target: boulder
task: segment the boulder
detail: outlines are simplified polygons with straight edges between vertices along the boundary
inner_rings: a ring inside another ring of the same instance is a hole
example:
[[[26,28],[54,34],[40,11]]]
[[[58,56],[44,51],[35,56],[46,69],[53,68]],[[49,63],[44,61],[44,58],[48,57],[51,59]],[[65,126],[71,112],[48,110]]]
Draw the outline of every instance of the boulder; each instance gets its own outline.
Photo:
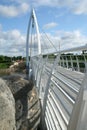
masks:
[[[0,81],[0,130],[16,130],[15,123],[15,101],[13,96],[10,90],[6,84],[1,78]]]
[[[14,97],[15,101],[16,118],[16,129],[19,130],[35,130],[38,126],[38,125],[40,122],[40,105],[39,101],[38,94],[34,85],[32,82],[33,81],[29,81],[25,79],[20,76],[16,75],[12,75],[10,76],[4,77],[4,79],[9,87]]]

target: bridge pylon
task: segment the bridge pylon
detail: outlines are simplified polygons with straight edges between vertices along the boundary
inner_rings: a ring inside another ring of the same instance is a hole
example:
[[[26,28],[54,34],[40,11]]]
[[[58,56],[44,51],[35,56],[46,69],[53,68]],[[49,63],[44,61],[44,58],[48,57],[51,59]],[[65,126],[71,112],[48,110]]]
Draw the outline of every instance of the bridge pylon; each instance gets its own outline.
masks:
[[[31,57],[30,59],[31,56],[29,54],[29,49],[31,49],[30,42],[29,38],[30,40],[30,30],[31,24],[32,26],[33,24],[32,29],[34,25],[35,25],[37,36],[38,50],[38,55],[42,54],[41,53],[41,49],[40,36],[38,24],[37,19],[35,12],[35,11],[33,8],[30,15],[30,17],[28,25],[27,33],[26,42],[26,74],[28,79],[30,74],[31,75],[30,73],[32,72],[31,68],[32,69],[30,65],[30,61]]]

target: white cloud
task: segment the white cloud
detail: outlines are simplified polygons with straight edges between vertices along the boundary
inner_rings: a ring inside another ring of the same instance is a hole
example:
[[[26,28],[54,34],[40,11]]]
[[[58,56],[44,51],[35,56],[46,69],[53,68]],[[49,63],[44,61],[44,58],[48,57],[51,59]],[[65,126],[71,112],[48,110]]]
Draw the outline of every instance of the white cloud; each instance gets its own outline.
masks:
[[[60,8],[64,7],[73,13],[78,15],[81,14],[87,14],[87,0],[32,0],[34,1],[30,0],[31,5],[34,7],[44,6],[53,7]]]
[[[68,6],[72,4],[73,0],[32,0],[34,1],[31,0],[30,1],[34,7],[43,6],[56,7],[60,7],[68,5]]]
[[[29,5],[26,3],[22,3],[22,4],[15,6],[17,5],[0,5],[0,15],[7,17],[15,17],[21,14],[22,14],[26,13],[29,9]]]
[[[0,5],[0,14],[9,17],[7,16],[13,17],[17,16],[28,11],[29,9],[29,8],[33,7],[37,8],[42,6],[53,7],[60,8],[65,7],[65,9],[73,13],[78,15],[83,14],[87,14],[87,0],[12,0],[6,1],[8,0],[4,0],[2,1],[6,4],[7,3],[9,3],[9,6],[5,5]]]
[[[18,30],[15,30],[11,31],[11,38],[12,36],[14,40],[16,38],[17,39],[18,37],[18,40],[21,36],[20,32]]]
[[[72,11],[76,14],[80,15],[81,14],[87,14],[87,0],[82,0],[84,1],[80,0],[76,3],[74,3],[74,4],[71,9],[72,9]]]
[[[60,33],[61,39],[60,41],[61,49],[68,49],[74,47],[85,45],[87,42],[87,37],[81,34],[82,33],[78,30],[76,30],[72,32],[68,32],[62,31],[57,34],[59,35]]]
[[[52,23],[49,23],[43,26],[45,27],[42,28],[46,29],[50,29],[56,27],[58,24],[54,22],[50,22]]]
[[[55,36],[50,35],[52,34],[47,34],[47,35],[49,39],[49,40],[45,37],[47,36],[43,36],[43,37],[42,41],[41,39],[43,47],[42,51],[44,51],[44,53],[49,52],[53,52],[57,50],[59,50],[59,43],[60,45],[60,49],[63,50],[75,47],[83,46],[84,45],[87,43],[87,37],[81,34],[82,33],[78,30],[74,30],[73,32],[59,31],[57,32]]]
[[[16,55],[14,56],[19,55],[23,55],[24,52],[25,54],[24,49],[26,46],[26,37],[25,36],[21,34],[19,30],[13,30],[5,32],[2,30],[0,30],[0,54],[13,56]]]
[[[47,34],[47,38],[45,34],[41,34],[40,33],[41,37],[42,52],[46,53],[51,52],[57,50],[59,50],[59,42],[60,44],[60,49],[63,50],[61,49],[66,49],[78,46],[85,45],[87,42],[87,37],[83,35],[82,34],[79,30],[74,30],[73,32],[65,31],[60,31],[56,32],[56,34],[55,35],[51,35],[50,33]],[[8,32],[3,31],[2,27],[0,30],[0,56],[1,54],[6,55],[15,56],[20,55],[24,55],[25,57],[26,51],[26,36],[22,34],[21,33],[19,30],[15,29],[16,30],[6,31]],[[38,45],[37,44],[36,36],[33,36],[33,44],[32,51],[35,46],[35,50],[33,51],[36,51]]]

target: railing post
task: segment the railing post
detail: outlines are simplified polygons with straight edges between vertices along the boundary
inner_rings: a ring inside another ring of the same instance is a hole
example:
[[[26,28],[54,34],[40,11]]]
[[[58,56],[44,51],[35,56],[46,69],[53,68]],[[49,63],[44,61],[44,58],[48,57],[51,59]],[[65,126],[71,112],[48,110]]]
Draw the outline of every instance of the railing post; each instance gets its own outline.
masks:
[[[62,55],[63,67],[65,67],[64,60],[63,56]]]
[[[69,68],[68,64],[68,60],[66,55],[66,67]]]
[[[85,55],[84,55],[85,67],[85,71],[83,71],[87,73],[87,69],[86,65],[87,61],[86,60]]]
[[[77,65],[77,69],[80,73],[79,61],[77,55],[76,56]]]
[[[62,66],[62,56],[60,59],[59,65]]]
[[[73,71],[73,62],[71,54],[70,56],[71,62],[71,67]]]

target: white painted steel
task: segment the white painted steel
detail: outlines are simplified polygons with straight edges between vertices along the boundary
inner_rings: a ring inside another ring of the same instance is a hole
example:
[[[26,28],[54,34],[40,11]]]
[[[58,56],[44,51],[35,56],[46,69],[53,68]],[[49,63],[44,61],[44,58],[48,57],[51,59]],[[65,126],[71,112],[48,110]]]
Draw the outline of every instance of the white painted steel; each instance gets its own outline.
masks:
[[[29,37],[30,39],[30,31],[31,23],[34,24],[35,24],[37,36],[38,52],[38,55],[42,54],[41,53],[41,49],[40,36],[38,25],[37,19],[36,16],[34,9],[32,9],[30,16],[29,22],[28,25],[27,33],[26,42],[26,64],[27,74],[27,78],[30,78],[30,76],[29,76],[31,72],[30,71],[31,67],[31,63],[30,62],[32,61],[29,61],[29,56],[32,56],[30,55],[29,54],[29,48],[31,50],[33,48],[30,48]],[[32,51],[30,51],[30,52],[31,52]],[[30,60],[31,60],[31,59],[30,58]]]
[[[54,64],[52,60],[52,64],[51,61],[51,60],[47,59],[45,60],[42,56],[42,60],[40,60],[40,61],[32,57],[32,63],[34,67],[34,71],[36,66],[36,74],[35,74],[37,78],[36,79],[36,84],[39,89],[38,89],[40,100],[41,98],[42,110],[42,116],[45,118],[41,120],[43,121],[41,122],[46,123],[47,130],[73,130],[73,126],[72,125],[74,121],[73,117],[74,113],[78,110],[79,102],[77,99],[78,99],[80,93],[81,93],[80,89],[82,86],[82,82],[84,78],[85,74],[80,72],[72,71],[73,69],[71,70],[67,68],[69,68],[68,61],[67,57],[65,61],[64,62],[64,58],[62,58],[63,60],[63,66],[66,61],[66,69],[64,65],[64,67],[58,66],[60,65],[62,65],[60,61],[60,55],[54,60]],[[79,118],[79,115],[80,107],[78,112],[77,111],[77,116],[76,121],[77,125],[74,126],[75,130],[77,130],[78,122]],[[72,57],[70,57],[71,66],[74,67]],[[76,70],[80,70],[79,63],[79,61],[77,67],[79,68]],[[82,100],[81,98],[81,102],[80,106],[82,105]],[[86,59],[85,57],[85,61],[86,63]],[[76,60],[75,62],[77,62]],[[77,105],[78,103],[78,107]],[[59,62],[59,65],[58,64]]]
[[[40,36],[39,29],[37,20],[36,15],[34,10],[33,8],[32,15],[33,15],[36,27],[37,36],[38,46],[38,55],[42,54],[41,53],[41,49]]]
[[[47,54],[46,58],[43,58],[43,54],[41,54],[41,50],[40,37],[38,25],[36,15],[34,9],[33,9],[31,13],[30,18],[28,25],[27,35],[26,44],[26,64],[28,72],[29,74],[29,70],[32,70],[33,81],[34,81],[38,91],[41,102],[42,110],[42,124],[45,126],[46,123],[47,130],[87,130],[87,74],[85,76],[84,72],[86,72],[87,73],[87,54],[83,54],[84,60],[83,59],[79,60],[79,52],[76,56],[76,52],[81,51],[87,50],[87,45],[70,49],[58,51],[54,52],[54,55],[56,54],[56,58],[50,59],[48,55],[53,54],[53,53]],[[37,34],[38,48],[38,52],[37,56],[31,57],[31,68],[28,67],[30,67],[29,62],[29,37],[31,22],[34,22],[35,24]],[[83,64],[84,68],[80,68],[80,64]],[[70,53],[73,52],[73,55],[68,55],[68,53]],[[45,130],[45,127],[43,127],[43,130]]]

